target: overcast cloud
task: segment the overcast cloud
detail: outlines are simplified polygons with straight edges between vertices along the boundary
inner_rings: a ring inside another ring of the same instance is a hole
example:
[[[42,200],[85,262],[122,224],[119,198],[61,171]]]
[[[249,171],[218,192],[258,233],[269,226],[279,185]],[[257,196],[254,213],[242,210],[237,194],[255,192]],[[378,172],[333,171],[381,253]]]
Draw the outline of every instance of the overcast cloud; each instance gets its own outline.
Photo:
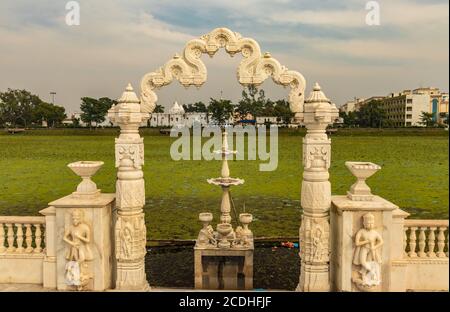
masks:
[[[226,27],[258,41],[263,51],[268,51],[283,64],[302,73],[306,77],[308,93],[314,81],[318,81],[329,98],[339,105],[355,96],[362,97],[385,94],[394,91],[422,86],[435,86],[448,91],[449,28],[448,1],[424,1],[414,0],[378,1],[381,8],[381,26],[365,25],[366,1],[358,0],[341,1],[337,0],[317,1],[281,0],[259,1],[253,0],[239,1],[221,0],[217,1],[197,0],[184,1],[106,0],[79,0],[81,8],[81,26],[67,26],[65,22],[65,0],[1,0],[0,5],[0,91],[9,88],[24,88],[40,95],[42,99],[50,101],[49,91],[56,91],[56,104],[63,105],[70,112],[78,111],[81,96],[117,98],[129,81],[138,89],[141,76],[163,65],[175,52],[181,52],[187,40],[200,36],[217,27]],[[242,90],[236,80],[235,71],[240,57],[231,58],[222,51],[212,59],[207,56],[203,57],[208,69],[208,82],[199,90],[193,88],[186,90],[176,82],[159,92],[159,103],[167,107],[174,100],[184,103],[220,96],[220,90],[227,98],[238,99]],[[287,95],[287,91],[267,81],[263,86],[271,99]]]

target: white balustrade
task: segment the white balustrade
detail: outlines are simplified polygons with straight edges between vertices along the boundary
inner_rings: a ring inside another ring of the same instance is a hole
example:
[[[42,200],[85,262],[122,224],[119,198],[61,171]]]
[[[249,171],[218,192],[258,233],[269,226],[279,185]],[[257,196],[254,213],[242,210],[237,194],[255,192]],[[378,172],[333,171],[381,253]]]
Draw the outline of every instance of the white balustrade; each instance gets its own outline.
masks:
[[[422,258],[448,258],[448,248],[449,244],[448,239],[448,228],[449,220],[419,220],[409,219],[405,220],[404,237],[404,248],[406,257],[415,258],[415,257]],[[418,236],[416,235],[418,230]],[[416,250],[417,246],[419,250]]]
[[[43,253],[43,248],[42,243],[43,239],[42,228],[45,227],[45,217],[11,216],[0,216],[0,254],[20,254]]]

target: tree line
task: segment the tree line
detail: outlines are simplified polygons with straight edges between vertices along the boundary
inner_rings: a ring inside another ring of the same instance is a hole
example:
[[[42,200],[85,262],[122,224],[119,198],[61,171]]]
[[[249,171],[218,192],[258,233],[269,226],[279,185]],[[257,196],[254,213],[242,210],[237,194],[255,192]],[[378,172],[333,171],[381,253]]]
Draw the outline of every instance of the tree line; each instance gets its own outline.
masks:
[[[26,128],[33,127],[41,127],[45,121],[48,127],[56,127],[61,126],[67,115],[64,107],[43,101],[36,95],[26,90],[8,88],[6,92],[0,92],[0,127],[9,127],[13,128],[22,127]],[[73,117],[71,126],[78,127],[81,121],[85,123],[90,127],[95,126],[105,121],[107,112],[111,106],[117,102],[107,97],[97,99],[89,97],[83,97],[81,100],[80,111],[81,109],[80,119]]]
[[[14,128],[19,126],[26,127],[41,125],[43,120],[50,126],[56,126],[62,122],[66,117],[65,111],[64,107],[51,104],[43,101],[36,95],[32,94],[28,91],[24,90],[17,90],[9,89],[6,91],[0,93],[0,125],[4,126],[8,125]]]
[[[255,119],[260,116],[277,117],[277,121],[288,124],[293,116],[289,108],[289,103],[285,100],[279,100],[273,101],[266,97],[263,89],[259,89],[253,85],[250,85],[242,91],[242,97],[235,105],[231,100],[210,98],[208,105],[200,101],[193,103],[183,105],[185,112],[207,113],[215,122],[222,124],[231,118],[238,117],[242,120]],[[57,127],[63,125],[63,121],[68,118],[64,107],[43,101],[39,97],[26,90],[14,89],[9,89],[4,92],[0,92],[0,127],[41,127],[44,122],[50,127]],[[107,97],[96,98],[88,97],[82,97],[80,107],[81,112],[79,119],[75,117],[71,118],[71,127],[79,127],[82,120],[89,128],[96,127],[105,121],[108,110],[118,102]],[[163,113],[164,109],[162,105],[157,105],[154,111],[156,113]]]
[[[208,113],[215,122],[219,124],[223,124],[229,119],[236,116],[242,120],[246,120],[250,119],[254,120],[258,117],[276,117],[278,122],[289,124],[294,115],[290,110],[288,101],[284,100],[285,99],[273,101],[265,96],[265,91],[253,85],[250,85],[243,89],[241,99],[236,103],[232,103],[232,101],[227,99],[218,99],[210,98],[208,105],[207,105],[201,101],[188,104],[183,104],[184,111],[187,113]],[[164,112],[164,109],[158,105],[155,110],[155,112]]]

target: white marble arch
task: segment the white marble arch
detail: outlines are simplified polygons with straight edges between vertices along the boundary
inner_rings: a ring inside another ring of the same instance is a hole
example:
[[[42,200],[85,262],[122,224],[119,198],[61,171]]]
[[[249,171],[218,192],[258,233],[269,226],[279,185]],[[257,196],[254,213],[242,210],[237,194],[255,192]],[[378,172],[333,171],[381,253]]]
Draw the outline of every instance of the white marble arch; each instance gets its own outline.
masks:
[[[290,86],[289,101],[291,110],[295,115],[295,122],[301,122],[303,118],[303,110],[305,86],[306,82],[302,74],[296,71],[289,70],[268,53],[262,54],[259,44],[253,39],[243,37],[239,34],[226,28],[217,28],[209,33],[204,35],[197,39],[193,39],[187,42],[182,55],[177,54],[156,71],[145,74],[141,81],[141,107],[143,113],[152,113],[156,105],[157,97],[155,90],[167,85],[176,79],[186,88],[192,85],[200,88],[207,80],[207,70],[200,56],[206,53],[211,57],[221,48],[225,48],[226,52],[232,56],[238,53],[242,54],[243,58],[237,70],[237,77],[240,84],[244,86],[252,84],[260,85],[270,76],[277,85]]]

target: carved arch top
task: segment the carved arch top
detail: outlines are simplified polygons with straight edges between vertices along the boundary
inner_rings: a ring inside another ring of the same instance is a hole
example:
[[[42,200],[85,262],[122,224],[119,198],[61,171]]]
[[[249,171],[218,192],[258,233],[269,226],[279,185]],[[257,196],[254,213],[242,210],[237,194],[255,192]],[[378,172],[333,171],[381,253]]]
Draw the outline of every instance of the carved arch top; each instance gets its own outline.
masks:
[[[302,74],[296,71],[289,70],[275,59],[268,53],[262,54],[259,44],[253,39],[243,37],[239,34],[226,28],[217,28],[209,33],[187,42],[181,56],[177,54],[156,71],[145,74],[141,81],[141,96],[142,112],[151,113],[156,105],[157,97],[155,90],[167,85],[176,79],[185,87],[194,86],[201,87],[207,78],[207,69],[200,56],[207,53],[211,58],[220,48],[224,48],[226,52],[232,56],[238,53],[242,54],[243,58],[237,69],[237,77],[240,85],[260,85],[270,76],[277,85],[290,86],[289,101],[291,110],[295,115],[296,121],[301,121],[303,116],[304,93],[306,81]]]

